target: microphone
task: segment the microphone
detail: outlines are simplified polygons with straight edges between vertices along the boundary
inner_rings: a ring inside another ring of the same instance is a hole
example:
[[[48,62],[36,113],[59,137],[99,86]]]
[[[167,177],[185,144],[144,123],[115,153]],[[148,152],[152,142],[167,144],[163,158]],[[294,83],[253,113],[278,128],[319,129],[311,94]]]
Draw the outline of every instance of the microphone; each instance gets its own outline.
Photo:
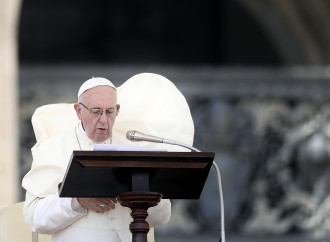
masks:
[[[141,132],[133,130],[129,130],[128,132],[127,130],[126,137],[127,139],[134,142],[141,141],[153,142],[158,143],[163,143],[163,139],[161,138],[149,135],[147,135]]]
[[[164,138],[160,138],[155,136],[148,135],[138,131],[134,130],[129,130],[128,132],[127,130],[126,137],[127,139],[134,142],[143,141],[158,143],[164,143],[168,144],[181,146],[196,152],[200,152],[199,150],[193,147],[183,143],[171,140],[169,140]]]

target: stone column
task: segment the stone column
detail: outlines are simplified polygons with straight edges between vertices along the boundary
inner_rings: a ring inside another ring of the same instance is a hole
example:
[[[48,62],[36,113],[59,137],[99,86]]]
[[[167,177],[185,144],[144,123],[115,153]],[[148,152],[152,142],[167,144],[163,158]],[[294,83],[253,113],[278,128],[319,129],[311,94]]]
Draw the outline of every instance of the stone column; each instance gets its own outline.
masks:
[[[0,208],[4,207],[17,202],[19,186],[18,176],[19,172],[18,165],[18,136],[17,103],[17,76],[18,65],[17,56],[17,42],[18,22],[20,6],[20,0],[0,0]]]

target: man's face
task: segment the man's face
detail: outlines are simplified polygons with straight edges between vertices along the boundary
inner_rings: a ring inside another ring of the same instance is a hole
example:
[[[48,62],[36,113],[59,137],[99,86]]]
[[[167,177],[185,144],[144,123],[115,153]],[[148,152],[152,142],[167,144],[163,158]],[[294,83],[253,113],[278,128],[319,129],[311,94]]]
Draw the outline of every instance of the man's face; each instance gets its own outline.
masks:
[[[116,90],[108,86],[99,86],[90,89],[83,93],[80,97],[80,104],[78,103],[74,106],[77,113],[78,117],[81,121],[84,129],[87,135],[92,141],[96,143],[100,143],[108,139],[112,136],[112,129],[117,115],[120,107],[117,103],[117,95]]]

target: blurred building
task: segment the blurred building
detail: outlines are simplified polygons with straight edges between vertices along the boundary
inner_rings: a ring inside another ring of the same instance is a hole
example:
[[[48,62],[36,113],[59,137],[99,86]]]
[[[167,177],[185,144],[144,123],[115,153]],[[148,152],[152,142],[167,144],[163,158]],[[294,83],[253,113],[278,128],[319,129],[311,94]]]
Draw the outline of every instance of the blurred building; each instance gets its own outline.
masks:
[[[269,235],[276,236],[291,233],[307,233],[306,242],[326,237],[330,230],[328,216],[329,210],[329,150],[328,145],[330,134],[328,125],[329,115],[330,38],[330,0],[252,0],[137,1],[79,0],[64,1],[30,0],[22,2],[19,22],[20,104],[21,131],[20,142],[20,163],[22,167],[21,176],[26,173],[31,164],[30,149],[35,142],[30,122],[34,109],[40,105],[57,102],[74,102],[75,92],[80,83],[94,75],[106,76],[119,85],[133,75],[142,72],[154,72],[168,77],[185,95],[190,105],[196,128],[195,146],[203,150],[215,151],[222,174],[225,199],[226,228],[231,232],[253,235]],[[159,233],[208,234],[216,238],[219,233],[218,203],[214,172],[210,176],[200,201],[174,201],[173,221]]]

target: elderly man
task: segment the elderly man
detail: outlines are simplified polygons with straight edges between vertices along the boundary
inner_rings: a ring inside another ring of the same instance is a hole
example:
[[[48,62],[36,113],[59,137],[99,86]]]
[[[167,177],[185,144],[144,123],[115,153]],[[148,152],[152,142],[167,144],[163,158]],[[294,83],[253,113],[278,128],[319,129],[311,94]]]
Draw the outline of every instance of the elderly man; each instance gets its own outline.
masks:
[[[131,241],[131,236],[128,226],[131,220],[130,209],[123,207],[113,198],[59,198],[58,191],[58,184],[62,181],[73,150],[92,150],[95,143],[120,144],[112,134],[112,129],[120,108],[117,102],[117,93],[116,88],[109,80],[102,78],[93,78],[86,81],[80,88],[78,94],[78,102],[73,106],[80,121],[78,126],[54,137],[39,141],[32,149],[33,161],[31,169],[23,179],[22,185],[27,190],[24,208],[24,217],[31,229],[40,233],[51,234],[51,241],[72,242],[77,241],[82,242],[93,241],[114,242]],[[148,209],[149,215],[147,219],[151,227],[157,226],[165,223],[170,219],[171,207],[169,200],[164,199],[155,207]]]

